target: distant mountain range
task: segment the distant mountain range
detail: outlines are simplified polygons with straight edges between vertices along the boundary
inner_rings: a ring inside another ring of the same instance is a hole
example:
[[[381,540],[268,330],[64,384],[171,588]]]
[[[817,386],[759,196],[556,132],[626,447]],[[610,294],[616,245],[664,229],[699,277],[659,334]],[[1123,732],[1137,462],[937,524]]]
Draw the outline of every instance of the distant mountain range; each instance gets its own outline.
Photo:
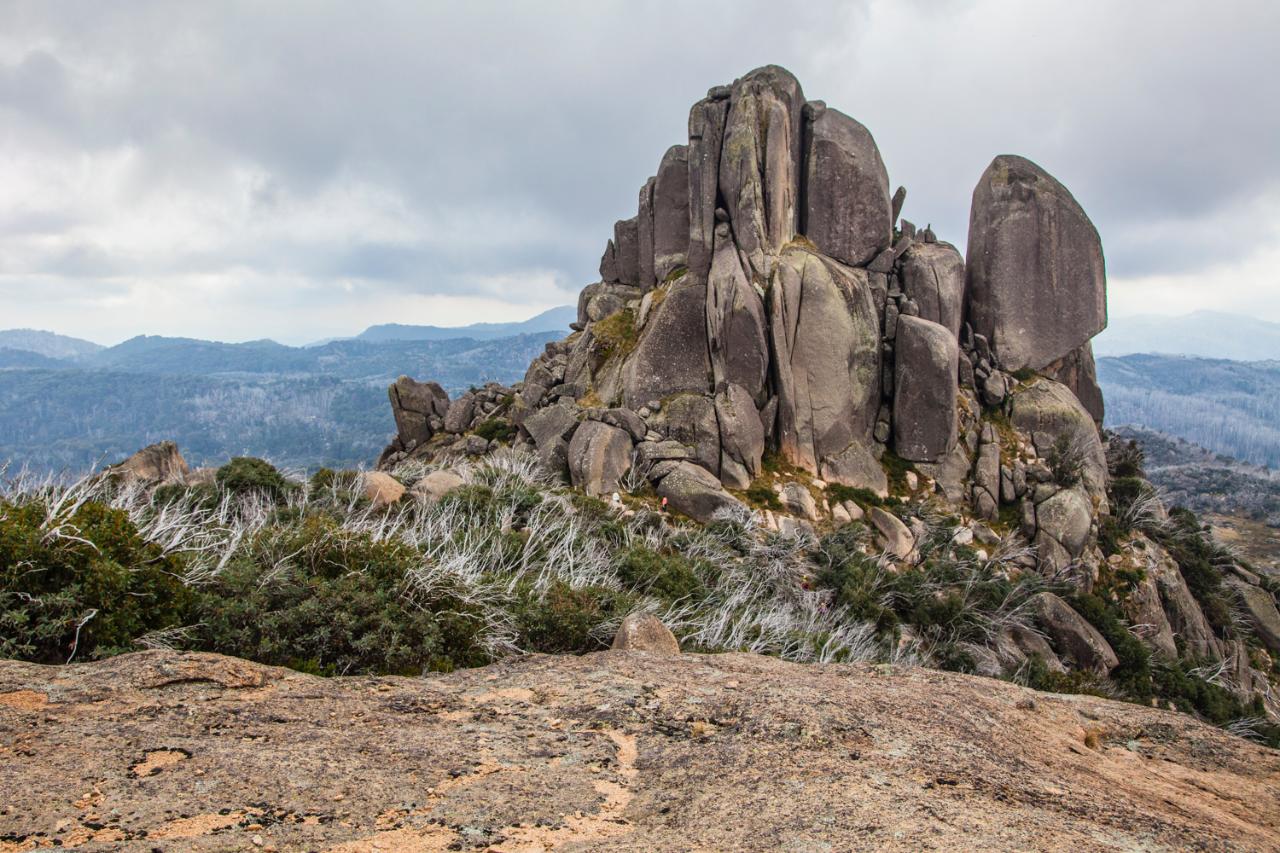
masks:
[[[572,306],[562,306],[548,310],[525,321],[513,323],[478,323],[463,327],[447,327],[386,324],[372,326],[357,336],[358,340],[374,342],[416,340],[445,340],[460,337],[467,337],[476,340],[487,340],[548,331],[560,331],[567,334],[571,323],[577,319],[577,308]]]
[[[440,381],[453,395],[487,381],[516,382],[547,341],[563,337],[577,312],[565,306],[515,324],[482,324],[453,328],[390,324],[371,327],[356,337],[303,347],[286,346],[269,340],[232,343],[144,335],[111,347],[33,330],[0,331],[0,457],[44,469],[79,469],[127,454],[150,441],[175,438],[197,465],[239,454],[262,455],[294,467],[370,464],[393,429],[385,388],[399,374]],[[1280,468],[1280,324],[1202,311],[1186,318],[1119,319],[1097,342],[1099,380],[1107,401],[1107,426],[1135,425],[1184,439],[1250,464]],[[1106,354],[1132,347],[1161,347],[1275,356],[1275,361],[1144,354],[1115,357]],[[1123,347],[1115,342],[1120,335],[1137,342]]]
[[[1105,397],[1107,425],[1138,425],[1191,441],[1208,449],[1257,466],[1280,467],[1280,361],[1247,362],[1149,354],[1097,359],[1098,377]]]
[[[1096,356],[1120,356],[1143,353],[1171,354],[1243,361],[1280,360],[1280,324],[1247,316],[1213,311],[1198,311],[1180,316],[1140,315],[1111,318],[1107,329],[1093,340],[1094,351]]]
[[[193,464],[217,464],[235,455],[261,455],[287,467],[312,468],[320,465],[357,467],[371,464],[394,430],[385,387],[400,374],[438,381],[454,395],[489,381],[515,382],[548,341],[563,338],[577,311],[558,309],[520,323],[457,327],[377,326],[354,338],[305,347],[290,347],[269,340],[235,343],[143,335],[109,348],[52,333],[21,330],[0,333],[0,466],[7,460],[41,471],[77,471],[122,458],[140,447],[161,439],[175,439]]]

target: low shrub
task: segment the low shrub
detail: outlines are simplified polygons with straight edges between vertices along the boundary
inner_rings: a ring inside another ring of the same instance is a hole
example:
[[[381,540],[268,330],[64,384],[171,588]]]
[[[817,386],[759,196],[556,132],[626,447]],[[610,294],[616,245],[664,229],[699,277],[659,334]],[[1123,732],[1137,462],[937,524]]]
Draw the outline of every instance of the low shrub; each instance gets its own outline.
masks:
[[[881,506],[884,502],[877,494],[869,489],[860,487],[851,487],[835,483],[831,483],[826,486],[826,493],[830,501],[834,503],[842,503],[846,501],[851,501],[864,506]]]
[[[507,444],[514,439],[517,433],[516,428],[507,420],[500,418],[489,418],[478,425],[474,431],[476,435],[488,441],[496,440]]]
[[[655,596],[669,602],[685,599],[696,599],[702,597],[706,591],[703,583],[700,579],[697,564],[689,558],[677,553],[659,553],[643,546],[634,546],[623,553],[617,564],[618,576],[628,588],[638,592]]]
[[[358,674],[417,674],[485,664],[488,659],[480,644],[483,617],[446,588],[434,588],[428,596],[413,595],[405,576],[421,559],[419,552],[403,543],[373,540],[369,535],[338,530],[332,520],[312,513],[297,528],[266,528],[248,553],[232,561],[212,582],[200,589],[190,617],[199,625],[199,648],[323,675]]]
[[[779,497],[775,491],[766,484],[759,482],[755,482],[745,491],[745,496],[749,502],[758,507],[781,512],[783,506]]]
[[[606,649],[612,637],[597,630],[601,625],[616,620],[620,621],[630,610],[633,599],[624,593],[598,586],[572,587],[562,581],[556,580],[540,593],[530,583],[523,583],[517,587],[512,610],[520,647],[528,651],[561,654],[578,654]]]
[[[253,457],[236,457],[216,471],[216,481],[219,487],[235,494],[255,492],[263,493],[277,500],[285,496],[290,488],[289,484],[276,468],[265,460]]]
[[[181,623],[190,595],[182,580],[182,564],[142,537],[125,512],[94,501],[83,503],[68,516],[49,519],[49,507],[40,501],[18,506],[0,500],[0,657],[14,657],[42,663],[63,663],[72,658],[98,658],[130,650],[136,637]]]

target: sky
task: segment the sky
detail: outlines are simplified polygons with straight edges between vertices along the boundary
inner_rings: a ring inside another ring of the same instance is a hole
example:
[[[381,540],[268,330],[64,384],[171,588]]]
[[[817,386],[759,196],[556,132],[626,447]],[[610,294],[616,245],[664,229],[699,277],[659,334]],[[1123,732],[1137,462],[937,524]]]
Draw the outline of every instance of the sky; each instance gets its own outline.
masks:
[[[27,2],[0,0],[0,328],[41,328],[109,344],[140,334],[303,343],[390,322],[448,325],[520,319],[569,302],[592,280],[614,220],[634,215],[638,190],[670,145],[686,141],[688,108],[710,88],[770,62],[791,69],[806,93],[861,120],[877,139],[893,185],[909,190],[903,216],[964,249],[972,187],[995,154],[1021,153],[1067,184],[1097,226],[1106,252],[1112,315],[1224,310],[1280,321],[1280,3],[979,0],[824,2],[465,2]]]

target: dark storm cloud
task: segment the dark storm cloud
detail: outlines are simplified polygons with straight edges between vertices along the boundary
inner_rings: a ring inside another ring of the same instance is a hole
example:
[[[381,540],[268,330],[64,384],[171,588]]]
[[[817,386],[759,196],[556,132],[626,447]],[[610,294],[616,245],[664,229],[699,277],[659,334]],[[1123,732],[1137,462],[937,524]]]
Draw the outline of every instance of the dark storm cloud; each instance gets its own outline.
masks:
[[[685,141],[687,108],[710,87],[770,61],[792,68],[810,95],[858,117],[876,134],[895,184],[908,185],[907,216],[963,245],[971,187],[993,155],[1007,151],[1035,158],[1070,186],[1100,227],[1113,277],[1196,272],[1222,262],[1222,254],[1280,240],[1260,219],[1280,209],[1280,111],[1272,44],[1280,18],[1273,3],[1106,3],[812,2],[785,9],[777,2],[508,4],[302,3],[11,3],[0,14],[0,121],[0,179],[10,190],[0,202],[0,303],[32,276],[79,280],[89,290],[121,275],[173,289],[194,277],[239,276],[279,287],[272,304],[337,304],[354,293],[484,294],[506,281],[508,302],[567,301],[592,275],[613,220],[633,214],[638,189],[670,144]],[[523,275],[543,282],[540,287],[515,287]],[[66,319],[63,300],[49,316]]]

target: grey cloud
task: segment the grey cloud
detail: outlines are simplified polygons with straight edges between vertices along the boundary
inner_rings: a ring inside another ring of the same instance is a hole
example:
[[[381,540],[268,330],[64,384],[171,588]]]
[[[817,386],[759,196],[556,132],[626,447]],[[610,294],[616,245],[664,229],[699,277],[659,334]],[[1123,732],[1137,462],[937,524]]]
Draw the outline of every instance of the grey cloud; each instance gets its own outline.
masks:
[[[142,207],[180,195],[226,200],[227,236],[207,246],[158,245],[150,256],[70,237],[27,273],[176,275],[248,268],[265,274],[308,277],[320,288],[349,277],[403,292],[467,294],[479,280],[551,270],[567,291],[590,281],[613,220],[633,214],[637,190],[670,144],[684,141],[687,109],[709,87],[770,61],[792,68],[809,94],[860,118],[880,141],[893,183],[909,187],[906,215],[962,246],[972,185],[993,156],[1008,151],[1033,157],[1069,185],[1100,226],[1112,274],[1133,276],[1216,264],[1251,212],[1280,196],[1280,93],[1272,47],[1280,6],[1242,0],[1213,11],[1188,2],[1027,4],[1010,0],[904,4],[809,2],[782,12],[776,2],[511,4],[308,3],[12,3],[0,12],[0,114],[12,119],[13,139],[66,158],[125,149],[136,151],[121,193]],[[381,189],[405,202],[411,221],[467,224],[462,236],[304,235],[279,226],[345,181]],[[26,200],[0,201],[0,242],[21,238]],[[75,199],[63,199],[40,228],[56,229],[59,219],[92,230]],[[255,175],[236,214],[231,188],[246,170]]]

